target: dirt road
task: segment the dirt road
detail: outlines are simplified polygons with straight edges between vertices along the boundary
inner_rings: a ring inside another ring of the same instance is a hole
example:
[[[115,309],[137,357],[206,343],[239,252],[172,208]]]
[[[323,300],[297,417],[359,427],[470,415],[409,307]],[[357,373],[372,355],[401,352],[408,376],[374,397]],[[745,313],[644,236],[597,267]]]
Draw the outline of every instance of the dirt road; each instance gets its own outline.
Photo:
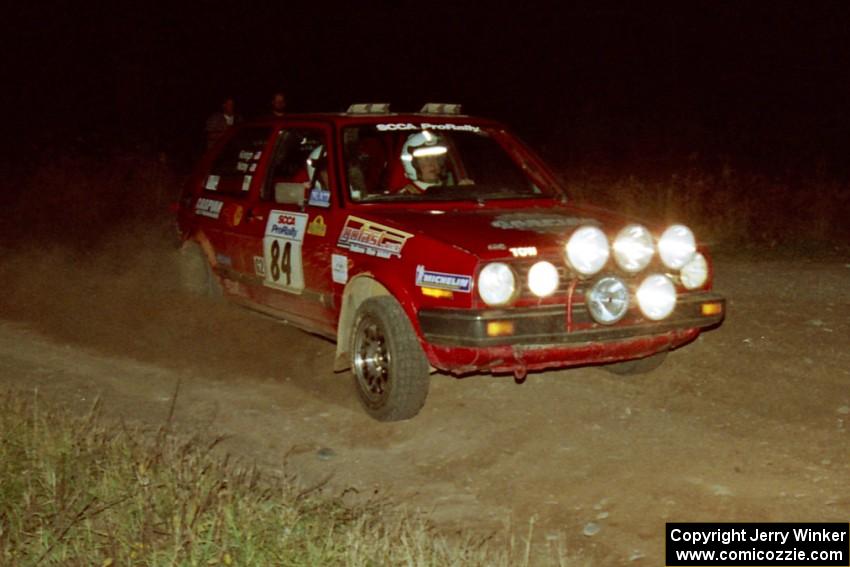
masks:
[[[179,295],[162,275],[163,263],[153,255],[66,258],[59,252],[49,255],[21,254],[0,261],[0,273],[10,290],[0,302],[0,384],[30,389],[83,410],[99,395],[110,416],[156,425],[165,418],[176,382],[181,381],[175,416],[182,430],[225,433],[227,450],[272,468],[296,471],[306,484],[327,480],[330,493],[377,494],[423,510],[447,529],[496,530],[509,522],[525,533],[533,516],[537,556],[546,557],[550,546],[565,546],[569,556],[589,558],[595,565],[662,565],[665,521],[849,521],[850,509],[850,266],[844,258],[812,262],[735,257],[718,258],[716,288],[730,299],[726,324],[668,357],[667,363],[650,375],[625,380],[594,368],[531,374],[523,385],[508,377],[476,376],[460,379],[436,374],[426,407],[415,420],[392,424],[374,423],[358,406],[348,374],[332,374],[333,344],[248,312]]]

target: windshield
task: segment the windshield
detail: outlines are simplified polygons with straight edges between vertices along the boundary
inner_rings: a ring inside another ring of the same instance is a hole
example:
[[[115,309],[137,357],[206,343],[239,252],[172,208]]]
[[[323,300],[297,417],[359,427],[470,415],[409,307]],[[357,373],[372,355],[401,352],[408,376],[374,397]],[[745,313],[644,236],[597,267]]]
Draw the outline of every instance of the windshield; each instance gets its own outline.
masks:
[[[498,142],[499,133],[479,126],[456,124],[428,124],[390,123],[354,126],[343,129],[344,153],[350,197],[357,202],[390,201],[394,202],[417,201],[440,201],[538,198],[557,196],[557,190],[549,185],[544,176],[534,172],[525,159],[514,151],[509,151]]]

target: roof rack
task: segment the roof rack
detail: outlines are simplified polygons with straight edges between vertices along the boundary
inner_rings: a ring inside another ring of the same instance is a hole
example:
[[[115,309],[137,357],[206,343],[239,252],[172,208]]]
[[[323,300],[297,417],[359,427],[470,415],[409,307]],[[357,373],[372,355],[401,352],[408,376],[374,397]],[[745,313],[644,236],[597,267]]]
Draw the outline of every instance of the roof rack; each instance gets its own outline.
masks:
[[[420,113],[429,114],[446,114],[459,115],[461,112],[461,104],[449,103],[427,103],[421,108]]]
[[[390,108],[390,103],[356,103],[350,105],[347,110],[347,113],[352,114],[377,114],[388,113]]]

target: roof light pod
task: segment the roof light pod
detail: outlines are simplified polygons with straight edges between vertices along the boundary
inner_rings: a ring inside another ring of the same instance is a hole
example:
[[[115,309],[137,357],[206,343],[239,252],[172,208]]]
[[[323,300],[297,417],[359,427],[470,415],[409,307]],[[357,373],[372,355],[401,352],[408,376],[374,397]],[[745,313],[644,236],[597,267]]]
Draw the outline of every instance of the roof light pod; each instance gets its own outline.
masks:
[[[349,106],[347,110],[347,114],[381,114],[388,113],[390,108],[390,103],[354,103]]]
[[[691,230],[685,226],[678,223],[667,228],[662,235],[658,242],[659,254],[663,263],[669,268],[677,270],[683,268],[693,257],[696,251],[696,245],[694,236]]]
[[[572,268],[581,274],[587,276],[593,275],[602,269],[608,261],[610,254],[610,250],[607,237],[602,230],[594,226],[582,226],[572,234],[565,247],[567,260]]]
[[[452,114],[459,115],[461,111],[461,105],[452,103],[427,103],[420,109],[420,113],[433,114]]]
[[[634,273],[644,269],[650,262],[655,252],[652,235],[646,227],[638,224],[632,224],[623,228],[617,235],[613,244],[613,249],[616,262],[625,272]]]

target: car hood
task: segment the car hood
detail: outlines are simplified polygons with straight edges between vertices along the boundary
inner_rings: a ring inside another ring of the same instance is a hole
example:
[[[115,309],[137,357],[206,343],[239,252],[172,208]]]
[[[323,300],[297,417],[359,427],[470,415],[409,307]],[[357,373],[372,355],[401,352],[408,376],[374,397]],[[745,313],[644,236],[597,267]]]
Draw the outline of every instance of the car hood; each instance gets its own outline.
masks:
[[[624,221],[623,217],[599,208],[560,205],[556,206],[519,208],[486,208],[462,210],[386,210],[366,215],[374,220],[420,236],[431,238],[462,249],[483,258],[505,256],[511,248],[536,247],[542,254],[551,249],[563,250],[563,244],[577,227],[585,225],[595,225],[607,232],[620,229]]]

